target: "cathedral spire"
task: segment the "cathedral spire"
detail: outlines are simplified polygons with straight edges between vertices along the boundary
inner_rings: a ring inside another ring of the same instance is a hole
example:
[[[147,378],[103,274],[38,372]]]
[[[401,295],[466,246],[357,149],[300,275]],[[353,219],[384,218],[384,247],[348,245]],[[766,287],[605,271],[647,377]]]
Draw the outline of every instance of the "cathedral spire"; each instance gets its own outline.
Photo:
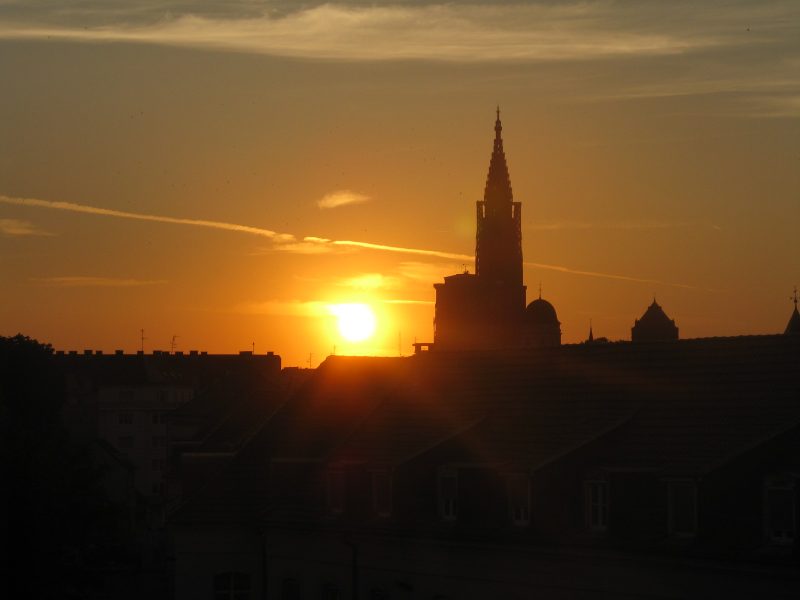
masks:
[[[502,131],[502,124],[500,118],[500,109],[498,104],[496,111],[495,132],[495,136],[484,195],[484,201],[490,204],[510,204],[513,200],[511,184],[503,146]]]
[[[477,202],[476,263],[476,274],[484,281],[520,286],[522,302],[524,303],[524,288],[522,284],[521,205],[513,200],[511,184],[503,146],[501,117],[499,104],[496,109],[495,135],[483,199]]]

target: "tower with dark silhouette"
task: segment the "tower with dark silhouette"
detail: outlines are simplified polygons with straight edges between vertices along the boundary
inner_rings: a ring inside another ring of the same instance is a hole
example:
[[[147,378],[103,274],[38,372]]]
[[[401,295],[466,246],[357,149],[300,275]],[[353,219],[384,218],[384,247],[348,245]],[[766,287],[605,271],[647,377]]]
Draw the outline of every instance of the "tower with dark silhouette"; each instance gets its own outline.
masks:
[[[510,286],[522,286],[521,209],[521,202],[514,202],[508,169],[503,145],[499,106],[495,126],[495,136],[483,200],[476,202],[477,220],[475,267],[476,275],[487,283],[500,283]]]
[[[647,309],[641,318],[636,320],[632,329],[632,342],[665,342],[678,340],[679,330],[674,320],[669,318],[662,308],[654,298],[653,302]]]
[[[465,272],[446,277],[443,283],[435,284],[436,296],[434,347],[440,350],[499,349],[524,346],[556,345],[560,344],[560,328],[551,305],[552,319],[548,319],[547,326],[539,327],[541,318],[526,318],[526,291],[522,274],[521,203],[514,201],[508,167],[503,145],[501,120],[498,107],[494,129],[495,134],[483,199],[476,202],[476,240],[475,273]],[[546,330],[547,343],[540,343],[539,333]],[[528,325],[531,320],[538,326],[529,331]],[[554,334],[553,326],[559,331]]]

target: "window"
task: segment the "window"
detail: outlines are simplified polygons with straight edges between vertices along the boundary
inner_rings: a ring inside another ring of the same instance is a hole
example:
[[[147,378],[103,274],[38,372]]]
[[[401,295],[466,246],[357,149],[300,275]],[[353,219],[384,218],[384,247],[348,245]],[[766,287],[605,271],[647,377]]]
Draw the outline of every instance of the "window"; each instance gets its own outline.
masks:
[[[151,493],[154,495],[160,495],[164,492],[163,482],[154,482],[151,487]]]
[[[284,578],[282,582],[282,591],[281,596],[282,600],[301,600],[301,589],[299,580],[295,578],[289,578]]]
[[[695,483],[691,481],[671,481],[667,483],[668,489],[668,530],[671,535],[679,537],[689,537],[696,535],[697,523],[697,492]]]
[[[774,477],[766,481],[764,496],[766,537],[769,542],[782,545],[791,545],[796,537],[796,488],[792,479]]]
[[[392,509],[392,484],[391,473],[384,471],[376,471],[372,473],[372,489],[373,509],[376,515],[380,517],[390,517]]]
[[[328,511],[333,514],[340,514],[344,512],[345,494],[345,473],[339,470],[327,471],[326,482],[326,498]]]
[[[120,389],[119,392],[119,397],[120,401],[127,402],[133,401],[134,397],[134,390],[130,389]]]
[[[167,402],[169,397],[169,391],[167,390],[157,390],[156,393],[156,398],[158,402]]]
[[[530,480],[528,476],[524,474],[511,474],[508,479],[508,493],[510,517],[513,524],[519,526],[525,526],[530,524]]]
[[[439,474],[438,483],[440,516],[445,520],[450,521],[456,520],[458,513],[458,472],[454,469],[442,469]]]
[[[248,600],[250,597],[251,587],[250,574],[241,572],[224,572],[214,575],[214,600]]]
[[[131,449],[134,445],[134,436],[122,436],[118,438],[118,448],[123,449]]]
[[[342,594],[340,588],[335,584],[331,583],[327,583],[323,585],[321,592],[321,600],[342,600]]]
[[[609,485],[607,481],[601,481],[587,481],[585,486],[586,492],[586,517],[587,525],[591,530],[598,531],[605,531],[608,527],[609,503]]]
[[[153,436],[152,439],[152,443],[153,447],[165,447],[166,445],[166,437],[164,436]]]
[[[118,414],[118,423],[122,425],[129,425],[133,424],[133,412],[123,412]]]
[[[152,424],[156,425],[161,424],[164,422],[163,414],[159,413],[153,413],[152,416]]]

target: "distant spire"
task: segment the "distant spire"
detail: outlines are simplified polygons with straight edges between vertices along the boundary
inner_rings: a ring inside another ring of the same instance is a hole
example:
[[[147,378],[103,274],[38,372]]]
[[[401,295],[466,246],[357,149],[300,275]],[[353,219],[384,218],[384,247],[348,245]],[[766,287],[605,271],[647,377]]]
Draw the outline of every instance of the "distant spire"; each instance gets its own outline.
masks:
[[[588,339],[589,342],[593,342],[594,338],[593,337],[592,320],[590,318],[590,327]]]
[[[500,118],[500,109],[498,104],[496,109],[495,136],[493,147],[484,195],[484,201],[491,204],[504,203],[512,203],[513,197],[508,169],[504,152],[502,134],[502,124]]]
[[[542,297],[542,285],[540,281],[539,283],[539,299],[543,298]]]

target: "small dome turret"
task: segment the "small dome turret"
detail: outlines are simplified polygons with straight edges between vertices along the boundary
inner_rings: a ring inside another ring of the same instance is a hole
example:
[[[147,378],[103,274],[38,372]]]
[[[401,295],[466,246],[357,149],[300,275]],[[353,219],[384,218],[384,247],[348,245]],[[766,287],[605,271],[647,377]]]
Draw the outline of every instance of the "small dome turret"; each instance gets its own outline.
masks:
[[[525,311],[524,324],[525,332],[524,337],[526,346],[533,347],[546,347],[559,346],[561,342],[561,330],[556,311],[551,303],[541,298],[541,291],[539,298],[528,304]]]

